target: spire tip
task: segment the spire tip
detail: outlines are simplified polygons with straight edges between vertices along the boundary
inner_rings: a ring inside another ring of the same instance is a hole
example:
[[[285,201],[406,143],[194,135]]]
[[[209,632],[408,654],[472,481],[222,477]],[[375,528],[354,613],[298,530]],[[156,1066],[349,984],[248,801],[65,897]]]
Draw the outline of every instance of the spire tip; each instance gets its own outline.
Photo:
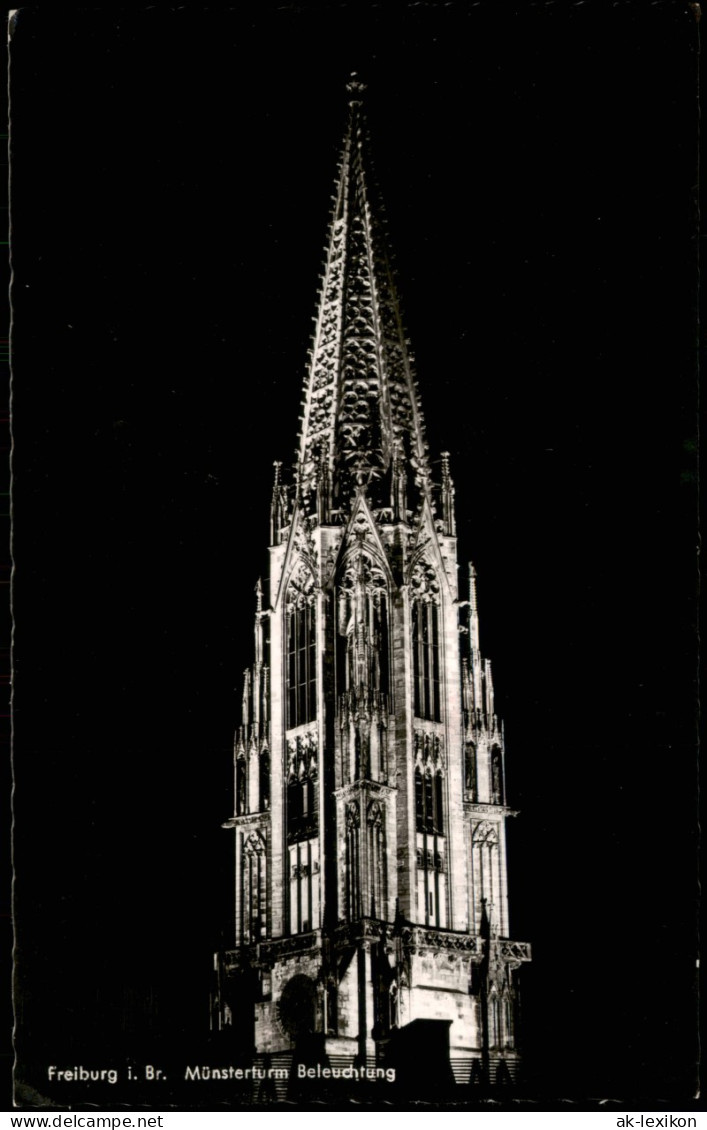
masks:
[[[352,71],[346,86],[349,104],[354,105],[360,104],[367,87],[365,83],[361,81],[360,77],[357,72]]]

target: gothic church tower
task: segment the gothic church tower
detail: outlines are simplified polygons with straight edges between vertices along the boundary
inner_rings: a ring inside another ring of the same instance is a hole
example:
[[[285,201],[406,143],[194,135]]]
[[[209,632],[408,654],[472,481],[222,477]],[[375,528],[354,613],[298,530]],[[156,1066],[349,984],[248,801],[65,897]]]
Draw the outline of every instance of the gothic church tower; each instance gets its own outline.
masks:
[[[531,957],[528,944],[510,941],[506,873],[506,803],[503,728],[495,713],[491,665],[480,654],[474,567],[462,600],[458,591],[455,496],[448,455],[431,465],[414,369],[385,242],[382,209],[374,193],[360,83],[353,77],[348,87],[349,109],[307,374],[295,477],[289,483],[276,462],[270,521],[269,578],[257,591],[254,665],[245,673],[242,722],[235,739],[235,812],[227,824],[235,836],[235,944],[216,958],[215,1026],[228,1028],[254,1062],[288,1063],[305,1053],[331,1065],[401,1064],[418,1038],[428,1059],[437,1048],[459,1083],[508,1081],[516,1075],[517,968]]]

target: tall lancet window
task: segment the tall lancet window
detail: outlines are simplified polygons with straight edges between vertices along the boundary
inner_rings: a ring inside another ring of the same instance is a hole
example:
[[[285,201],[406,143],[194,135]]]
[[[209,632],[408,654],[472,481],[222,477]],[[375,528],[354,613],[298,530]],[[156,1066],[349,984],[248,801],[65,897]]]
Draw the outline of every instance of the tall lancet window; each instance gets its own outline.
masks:
[[[368,814],[368,855],[369,865],[371,906],[369,911],[372,917],[386,918],[387,887],[384,807],[378,801],[374,801],[369,805]]]
[[[388,690],[389,673],[388,669],[389,661],[388,616],[386,595],[384,591],[377,590],[373,598],[372,605],[375,653],[377,660],[377,681],[378,689],[387,694]]]
[[[317,683],[316,678],[317,643],[316,638],[316,612],[313,579],[310,573],[300,568],[290,582],[286,604],[287,632],[287,728],[293,728],[316,718]]]
[[[345,854],[346,908],[348,921],[353,921],[361,917],[362,912],[361,901],[361,885],[359,848],[360,816],[358,803],[354,801],[347,805],[345,816],[346,822],[346,850]]]
[[[247,773],[245,753],[241,750],[238,754],[236,760],[236,815],[242,815],[246,814],[248,810],[247,801]]]
[[[448,923],[447,856],[445,829],[445,761],[442,739],[435,733],[418,731],[414,737],[414,816],[416,820],[417,862],[417,903],[418,921],[445,928]]]
[[[445,833],[444,784],[444,760],[441,738],[437,735],[417,731],[415,735],[415,768],[414,772],[416,827],[417,833],[428,833],[442,837]]]
[[[423,773],[416,766],[415,773],[416,828],[418,832],[425,832],[431,834],[444,835],[444,819],[443,778],[440,769],[436,772],[428,770]]]
[[[493,804],[502,804],[504,800],[503,795],[502,768],[501,751],[498,746],[494,746],[491,751],[491,799]]]
[[[469,798],[474,802],[477,798],[477,771],[476,748],[474,742],[468,741],[465,748],[465,788]]]
[[[318,750],[316,733],[313,729],[303,735],[287,739],[287,797],[286,827],[289,876],[288,888],[290,934],[305,932],[320,926],[319,863]]]
[[[259,833],[253,832],[244,840],[242,862],[242,937],[245,944],[258,942],[267,934],[267,860],[264,840]]]
[[[288,739],[287,792],[287,835],[289,844],[299,840],[312,838],[318,836],[318,755],[316,737],[315,733],[308,733],[301,737]]]
[[[441,738],[435,733],[416,731],[415,736],[415,758],[414,781],[416,820],[417,908],[419,920],[426,924],[444,927],[448,925],[447,853],[445,831],[445,763]]]
[[[502,908],[501,866],[499,852],[499,841],[497,827],[494,823],[487,821],[479,821],[472,826],[472,928],[478,932],[480,928],[484,903],[489,918],[497,929],[502,928],[503,922],[500,916]]]
[[[260,753],[259,766],[259,805],[261,812],[270,808],[270,758],[268,749],[265,746]]]
[[[420,767],[416,766],[414,775],[415,779],[415,797],[416,819],[416,827],[418,832],[425,832],[425,802],[423,786],[423,777]]]
[[[430,565],[418,564],[413,571],[411,580],[413,672],[414,682],[414,712],[417,717],[434,721],[441,721],[441,694],[439,586],[434,571]]]

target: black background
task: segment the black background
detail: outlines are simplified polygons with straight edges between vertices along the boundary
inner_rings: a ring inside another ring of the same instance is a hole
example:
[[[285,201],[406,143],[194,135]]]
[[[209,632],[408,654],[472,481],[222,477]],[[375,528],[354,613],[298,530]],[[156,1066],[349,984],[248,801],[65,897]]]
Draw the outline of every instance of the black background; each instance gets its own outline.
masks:
[[[457,488],[460,562],[477,564],[483,652],[494,660],[498,704],[506,723],[509,798],[522,814],[510,826],[511,933],[535,949],[522,981],[527,1095],[585,1103],[609,1097],[687,1103],[695,1091],[695,589],[696,23],[688,4],[490,4],[120,11],[19,12],[11,45],[14,370],[16,1045],[25,1105],[47,1094],[46,1065],[192,1062],[207,1038],[211,952],[230,938],[230,837],[219,825],[232,813],[232,731],[238,720],[241,670],[252,660],[253,585],[265,568],[272,460],[291,461],[350,70],[369,81],[368,115],[433,457],[448,448]],[[110,1103],[132,1101],[113,1087]]]

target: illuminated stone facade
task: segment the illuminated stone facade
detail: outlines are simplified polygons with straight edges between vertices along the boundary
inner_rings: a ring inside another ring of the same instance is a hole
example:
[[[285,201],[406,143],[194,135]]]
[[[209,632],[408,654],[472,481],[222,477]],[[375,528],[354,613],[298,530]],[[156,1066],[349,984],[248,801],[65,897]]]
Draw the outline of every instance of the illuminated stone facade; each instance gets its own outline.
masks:
[[[490,662],[480,655],[474,569],[462,596],[458,591],[455,492],[447,453],[431,464],[414,370],[386,248],[381,204],[374,196],[360,84],[351,80],[348,115],[305,388],[297,470],[291,483],[275,463],[267,585],[257,587],[254,665],[245,673],[242,722],[235,739],[235,813],[227,823],[235,838],[235,938],[232,948],[217,955],[214,1027],[229,1031],[244,1055],[285,1064],[304,1054],[339,1065],[396,1063],[410,1033],[437,1033],[456,1083],[509,1081],[517,1076],[517,968],[531,957],[528,944],[509,941],[506,857],[506,803],[504,733],[495,711]]]

